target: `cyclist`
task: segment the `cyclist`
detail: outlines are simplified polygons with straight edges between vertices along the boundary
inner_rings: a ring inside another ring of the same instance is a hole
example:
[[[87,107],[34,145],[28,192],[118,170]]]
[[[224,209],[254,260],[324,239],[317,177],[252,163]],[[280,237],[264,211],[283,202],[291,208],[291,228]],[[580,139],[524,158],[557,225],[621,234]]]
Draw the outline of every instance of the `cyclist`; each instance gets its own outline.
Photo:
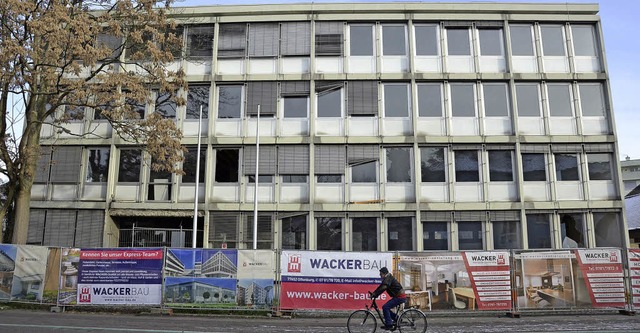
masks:
[[[390,300],[383,305],[383,311],[385,323],[381,328],[388,330],[394,330],[395,326],[394,324],[398,315],[390,310],[406,302],[406,295],[402,286],[389,272],[386,267],[382,267],[379,271],[382,282],[372,294],[372,298],[376,298],[384,292],[386,291],[391,298]]]

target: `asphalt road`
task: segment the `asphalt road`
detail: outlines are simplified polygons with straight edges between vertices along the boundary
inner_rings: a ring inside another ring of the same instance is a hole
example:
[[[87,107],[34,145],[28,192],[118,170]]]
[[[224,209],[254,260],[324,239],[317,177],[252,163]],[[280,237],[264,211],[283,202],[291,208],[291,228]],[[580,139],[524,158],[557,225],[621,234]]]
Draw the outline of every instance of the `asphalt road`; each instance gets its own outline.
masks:
[[[85,332],[108,333],[112,332],[149,333],[217,333],[236,332],[267,333],[286,332],[290,333],[301,332],[346,332],[346,318],[299,318],[237,317],[226,316],[142,315],[73,312],[55,313],[36,311],[8,309],[0,311],[0,332],[17,333],[29,332],[48,333],[71,332],[69,333]],[[627,316],[614,313],[582,315],[571,314],[523,316],[519,318],[510,318],[503,315],[439,317],[429,316],[429,332],[546,332],[640,332],[640,316]],[[385,332],[379,328],[377,332]]]

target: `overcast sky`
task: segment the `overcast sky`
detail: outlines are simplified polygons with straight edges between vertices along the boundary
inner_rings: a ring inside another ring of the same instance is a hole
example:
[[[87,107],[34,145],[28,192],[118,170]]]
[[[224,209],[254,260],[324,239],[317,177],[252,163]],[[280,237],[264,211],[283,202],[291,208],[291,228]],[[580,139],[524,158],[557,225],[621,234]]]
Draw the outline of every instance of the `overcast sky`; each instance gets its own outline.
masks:
[[[600,14],[603,25],[606,54],[612,89],[614,114],[616,123],[619,144],[620,158],[629,156],[633,159],[640,159],[640,107],[634,103],[634,97],[640,95],[640,63],[638,59],[640,55],[640,29],[638,23],[640,16],[640,0],[615,0],[601,1],[593,0],[589,1],[583,0],[551,0],[541,1],[537,0],[483,1],[456,0],[442,1],[391,1],[387,0],[347,1],[325,0],[314,1],[270,0],[250,0],[242,1],[224,0],[220,1],[208,0],[176,0],[175,6],[190,6],[240,4],[302,3],[307,2],[321,3],[334,2],[511,2],[600,3]]]

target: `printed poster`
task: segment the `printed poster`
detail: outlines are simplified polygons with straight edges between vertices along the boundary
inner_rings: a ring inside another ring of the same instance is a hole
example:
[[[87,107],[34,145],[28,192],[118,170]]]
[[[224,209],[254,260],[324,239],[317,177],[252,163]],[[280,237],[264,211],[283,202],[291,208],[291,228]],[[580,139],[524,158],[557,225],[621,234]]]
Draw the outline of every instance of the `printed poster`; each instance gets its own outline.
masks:
[[[237,265],[238,259],[238,251],[234,249],[198,249],[168,248],[164,270],[165,274],[164,299],[165,305],[175,307],[230,308],[236,307],[236,293],[238,269]]]
[[[379,268],[386,267],[393,273],[393,253],[326,252],[316,251],[283,251],[281,257],[281,285],[280,306],[284,309],[326,309],[339,310],[360,309],[370,302],[368,292],[375,290],[381,281],[379,275]],[[381,304],[387,301],[389,296],[385,293],[379,297]]]
[[[632,292],[631,293],[632,301],[634,308],[640,307],[640,249],[629,249],[628,252],[630,275]]]
[[[80,248],[62,248],[61,251],[59,288],[58,297],[58,305],[73,305],[77,303],[77,291],[78,275],[80,259]]]
[[[415,253],[402,253],[399,262],[399,273],[400,281],[407,291],[409,305],[424,310],[488,310],[511,309],[511,287],[509,271],[509,257],[507,252],[443,252],[433,253],[417,252]]]
[[[77,282],[77,305],[142,305],[161,305],[162,286],[163,248],[131,248],[123,249],[115,248],[113,249],[80,249],[79,266]]]
[[[15,268],[13,278],[11,293],[11,301],[41,302],[43,297],[45,275],[47,268],[48,254],[48,248],[44,247],[27,245],[18,245],[15,260]]]
[[[576,249],[578,262],[586,284],[593,307],[618,307],[623,308],[625,305],[625,296],[624,275],[622,265],[621,253],[619,249]]]
[[[13,245],[9,244],[0,244],[0,300],[10,300],[11,296],[11,292],[14,272],[15,270],[15,262],[17,251],[17,247]]]
[[[238,280],[236,293],[237,295],[237,305],[241,307],[254,308],[271,308],[273,305],[276,270],[275,263],[275,252],[270,250],[238,250]]]

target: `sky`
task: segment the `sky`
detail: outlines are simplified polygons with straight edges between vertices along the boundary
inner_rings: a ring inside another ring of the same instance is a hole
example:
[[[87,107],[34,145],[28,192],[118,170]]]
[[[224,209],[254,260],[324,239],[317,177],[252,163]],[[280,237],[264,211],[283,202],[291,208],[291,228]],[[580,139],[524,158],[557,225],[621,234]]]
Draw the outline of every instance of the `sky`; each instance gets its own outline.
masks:
[[[637,21],[640,17],[640,0],[543,0],[476,1],[468,0],[428,1],[410,1],[368,0],[364,1],[328,0],[305,1],[295,0],[247,0],[243,1],[225,0],[220,1],[208,0],[175,0],[174,6],[191,6],[214,5],[245,4],[299,3],[362,2],[504,2],[514,2],[537,3],[541,2],[554,3],[598,3],[600,7],[600,15],[603,28],[606,56],[611,86],[614,114],[619,148],[620,158],[640,159],[640,106],[634,103],[634,98],[640,94],[640,63],[637,59],[640,54],[640,26]]]

